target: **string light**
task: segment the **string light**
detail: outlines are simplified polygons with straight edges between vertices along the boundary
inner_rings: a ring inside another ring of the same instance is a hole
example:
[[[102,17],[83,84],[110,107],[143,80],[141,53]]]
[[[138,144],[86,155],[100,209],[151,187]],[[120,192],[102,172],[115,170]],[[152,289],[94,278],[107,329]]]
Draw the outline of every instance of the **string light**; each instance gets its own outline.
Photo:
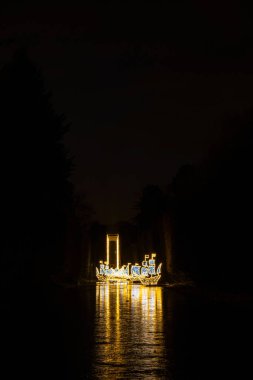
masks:
[[[141,266],[137,262],[135,265],[131,265],[131,263],[119,267],[120,258],[119,249],[119,234],[111,235],[107,234],[106,239],[106,246],[107,260],[105,261],[99,260],[100,265],[98,270],[96,267],[96,276],[99,282],[125,282],[129,283],[138,282],[145,286],[156,285],[161,277],[161,269],[162,263],[160,263],[156,270],[156,253],[146,254],[145,255]],[[116,241],[116,268],[111,267],[109,266],[110,260],[110,254],[109,245],[110,241]]]

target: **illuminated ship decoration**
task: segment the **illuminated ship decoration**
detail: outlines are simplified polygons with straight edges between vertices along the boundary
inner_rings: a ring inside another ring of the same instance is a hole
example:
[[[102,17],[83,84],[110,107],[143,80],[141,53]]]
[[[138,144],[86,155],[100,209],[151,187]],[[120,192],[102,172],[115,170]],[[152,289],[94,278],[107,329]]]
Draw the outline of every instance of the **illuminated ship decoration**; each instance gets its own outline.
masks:
[[[161,268],[162,264],[161,262],[156,269],[156,253],[153,253],[145,255],[141,266],[137,262],[135,265],[131,265],[131,263],[119,267],[119,235],[107,235],[107,261],[100,261],[99,269],[96,267],[96,276],[99,282],[121,282],[134,283],[139,282],[143,285],[149,286],[152,285],[156,285],[161,277]],[[115,241],[117,249],[116,250],[116,268],[113,268],[109,263],[110,256],[109,251],[109,247],[110,241]]]

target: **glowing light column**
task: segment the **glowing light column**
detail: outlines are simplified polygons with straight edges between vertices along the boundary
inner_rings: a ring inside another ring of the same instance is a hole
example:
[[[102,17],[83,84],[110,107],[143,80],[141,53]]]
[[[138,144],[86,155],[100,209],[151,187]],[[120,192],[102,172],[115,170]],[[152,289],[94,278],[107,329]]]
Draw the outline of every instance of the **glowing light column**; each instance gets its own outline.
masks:
[[[107,233],[106,238],[106,247],[107,257],[106,262],[107,260],[107,265],[109,265],[109,245],[110,239],[109,241],[109,236]]]
[[[141,265],[138,264],[132,265],[129,263],[120,267],[120,257],[119,234],[106,234],[106,261],[100,261],[100,267],[96,269],[96,276],[99,282],[127,282],[131,284],[134,282],[139,282],[143,285],[147,286],[152,285],[156,285],[161,277],[161,268],[162,264],[161,262],[156,269],[156,253],[146,254],[145,255]],[[113,247],[113,253],[112,251],[112,247],[109,243],[114,242]],[[113,255],[110,257],[111,253]]]
[[[119,234],[107,234],[106,237],[106,243],[107,261],[107,265],[111,264],[110,263],[110,243],[111,241],[116,242],[116,269],[119,269],[120,263],[120,256],[119,239]]]
[[[119,261],[120,256],[119,247],[119,235],[117,235],[116,245],[117,247],[117,269],[119,269],[119,264],[120,266]]]

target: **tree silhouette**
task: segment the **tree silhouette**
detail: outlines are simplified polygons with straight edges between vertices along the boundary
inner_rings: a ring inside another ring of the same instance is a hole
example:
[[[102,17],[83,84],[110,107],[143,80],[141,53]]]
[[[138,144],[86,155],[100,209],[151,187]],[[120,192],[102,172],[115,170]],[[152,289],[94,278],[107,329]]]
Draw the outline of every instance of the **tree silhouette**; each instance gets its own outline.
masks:
[[[174,245],[173,255],[176,269],[188,272],[199,284],[226,289],[241,290],[247,290],[252,289],[251,276],[251,262],[252,240],[251,236],[253,204],[252,194],[253,190],[252,172],[253,158],[253,122],[252,111],[230,121],[224,139],[210,156],[197,169],[186,165],[180,169],[172,183],[173,201]]]
[[[138,211],[135,221],[137,225],[139,236],[139,258],[145,253],[157,252],[158,256],[158,259],[164,263],[164,270],[168,272],[172,272],[172,238],[171,231],[172,227],[167,209],[168,205],[165,195],[159,187],[154,185],[147,185],[143,190],[136,207]]]
[[[228,126],[231,130],[227,131],[223,141],[216,148],[213,155],[197,166],[187,165],[182,166],[168,187],[168,192],[164,195],[158,187],[149,184],[143,191],[137,206],[138,212],[135,221],[138,228],[139,240],[139,253],[150,251],[157,251],[166,264],[167,272],[173,274],[172,279],[189,277],[195,280],[201,286],[209,286],[227,290],[240,291],[252,290],[251,272],[252,268],[252,244],[253,186],[253,112],[249,112],[229,122]]]
[[[1,151],[2,159],[2,220],[4,227],[4,236],[2,242],[2,263],[1,268],[5,275],[5,280],[13,281],[16,277],[30,278],[31,274],[36,277],[43,272],[49,272],[60,262],[68,211],[72,202],[72,188],[68,178],[71,168],[71,161],[68,157],[62,140],[67,128],[64,118],[54,112],[50,99],[50,93],[46,91],[40,71],[30,60],[25,50],[20,50],[14,56],[11,62],[4,66],[0,73],[1,135],[2,147]]]

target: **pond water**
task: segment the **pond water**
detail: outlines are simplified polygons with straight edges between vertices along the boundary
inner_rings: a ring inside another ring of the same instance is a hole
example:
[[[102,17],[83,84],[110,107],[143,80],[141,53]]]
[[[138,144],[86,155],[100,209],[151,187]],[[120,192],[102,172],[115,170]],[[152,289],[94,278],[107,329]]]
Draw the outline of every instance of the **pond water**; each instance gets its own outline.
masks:
[[[78,288],[68,289],[56,288],[33,298],[28,297],[30,303],[22,301],[9,311],[5,321],[1,342],[4,350],[2,357],[2,369],[8,370],[5,379],[9,379],[21,377],[37,379],[152,379],[185,380],[208,379],[252,379],[252,331],[253,309],[249,303],[221,302],[217,300],[195,295],[166,287],[144,287],[140,285],[108,284],[93,284]]]
[[[75,358],[79,376],[83,379],[183,379],[216,379],[248,377],[251,369],[251,358],[252,332],[251,328],[253,312],[251,307],[240,304],[234,304],[211,301],[204,298],[185,294],[167,287],[145,287],[138,285],[114,284],[98,284],[93,287],[81,288],[75,301],[77,307],[76,314],[71,314],[75,308],[66,310],[65,331],[76,331],[70,338],[69,348],[75,346],[77,350]]]
[[[137,285],[127,285],[122,284],[110,285],[98,284],[96,290],[95,345],[94,350],[95,358],[93,366],[93,374],[96,378],[107,379],[113,378],[116,372],[118,378],[136,378],[155,379],[169,374],[169,366],[167,360],[164,329],[163,306],[163,293],[161,287],[145,287]]]

